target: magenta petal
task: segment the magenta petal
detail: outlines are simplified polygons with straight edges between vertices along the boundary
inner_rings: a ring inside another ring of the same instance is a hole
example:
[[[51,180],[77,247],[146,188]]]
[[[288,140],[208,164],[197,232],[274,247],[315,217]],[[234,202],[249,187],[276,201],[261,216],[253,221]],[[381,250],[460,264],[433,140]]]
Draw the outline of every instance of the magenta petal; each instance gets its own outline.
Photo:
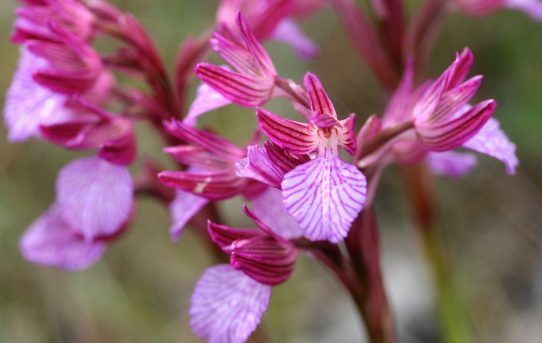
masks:
[[[264,235],[259,231],[254,229],[244,228],[236,228],[214,223],[209,220],[208,223],[208,232],[213,242],[223,249],[226,250],[234,241],[248,239]]]
[[[337,156],[327,150],[322,155],[307,163],[300,165],[285,175],[282,185],[282,193],[285,205],[288,211],[297,221],[305,236],[311,240],[327,240],[333,242],[337,242],[346,237],[352,223],[365,203],[366,197],[366,178],[356,167],[344,162]]]
[[[104,243],[90,241],[90,242],[85,241],[79,233],[71,227],[67,221],[62,217],[61,209],[57,205],[53,205],[49,210],[41,215],[29,228],[22,237],[20,243],[20,248],[23,255],[28,261],[39,264],[60,268],[69,271],[81,270],[87,268],[99,260],[106,247]]]
[[[257,107],[264,104],[271,98],[274,85],[274,79],[262,79],[242,74],[229,71],[221,67],[206,63],[199,63],[196,68],[196,73],[199,78],[224,97],[236,104],[246,107]]]
[[[159,181],[169,187],[193,193],[211,200],[223,200],[234,196],[242,192],[246,184],[246,180],[237,176],[233,168],[226,168],[222,170],[182,171],[164,171],[158,174]]]
[[[234,144],[227,140],[211,132],[199,130],[189,125],[172,119],[171,121],[163,123],[169,133],[182,140],[189,143],[193,143],[207,150],[213,154],[219,157],[224,161],[228,161],[234,163],[245,156],[245,152]]]
[[[283,170],[272,162],[265,147],[259,147],[255,145],[247,147],[247,157],[236,163],[236,173],[239,177],[250,178],[256,180],[274,187],[279,188],[283,178],[284,174]]]
[[[303,233],[299,227],[296,220],[286,210],[280,190],[273,188],[270,188],[253,198],[252,212],[268,227],[277,235],[285,239],[293,239],[302,237]]]
[[[508,174],[513,175],[519,163],[516,153],[516,148],[515,144],[511,142],[505,134],[500,128],[500,123],[495,119],[491,117],[488,121],[476,135],[463,144],[463,147],[482,153],[495,158],[505,164]]]
[[[291,242],[287,241],[277,240],[270,236],[259,236],[253,238],[234,241],[228,249],[230,252],[230,263],[234,268],[243,272],[255,280],[263,284],[274,286],[285,282],[290,276],[293,271],[297,256],[297,249]]]
[[[309,155],[298,155],[292,154],[286,151],[270,141],[267,141],[264,146],[267,151],[269,159],[278,167],[284,172],[288,172],[294,168],[298,165],[310,161]]]
[[[64,167],[59,174],[57,181],[57,202],[67,222],[80,231],[86,241],[90,241],[97,237],[113,235],[119,231],[128,219],[132,209],[133,199],[133,187],[132,180],[127,168],[110,163],[97,157],[89,157],[73,161]]]
[[[312,73],[308,72],[304,78],[304,86],[308,93],[310,99],[311,107],[312,111],[317,113],[326,114],[336,119],[337,115],[333,105],[322,84],[318,77]]]
[[[315,58],[319,50],[317,46],[299,27],[295,22],[289,19],[286,19],[281,21],[272,33],[272,38],[290,45],[297,53],[301,58],[308,59]]]
[[[258,325],[263,314],[267,308],[273,287],[259,283],[243,273],[234,269],[228,265],[219,265],[207,269],[197,284],[191,299],[190,313],[192,330],[199,336],[205,339],[210,343],[241,343],[245,342]]]
[[[259,127],[268,137],[276,145],[293,153],[300,154],[307,154],[315,150],[318,146],[318,134],[316,128],[310,125],[283,118],[263,109],[259,109],[257,113]]]
[[[433,124],[429,122],[415,127],[424,146],[430,150],[439,152],[444,151],[451,150],[460,146],[476,134],[486,123],[490,118],[496,108],[496,104],[494,100],[486,100],[472,107],[464,109],[462,113],[458,114],[455,119],[442,123],[437,123]]]
[[[208,203],[207,199],[188,192],[181,191],[177,191],[174,200],[169,204],[169,209],[172,220],[172,224],[170,228],[170,235],[172,240],[178,240],[185,226],[192,217],[202,208]]]
[[[477,159],[475,155],[466,153],[460,153],[452,151],[448,151],[446,152],[432,152],[427,154],[427,161],[434,174],[439,175],[447,176],[451,178],[458,178],[463,176],[470,172],[477,164]]]
[[[170,155],[179,163],[202,170],[207,169],[221,169],[230,167],[230,163],[216,155],[199,146],[185,145],[181,145],[177,146],[172,146],[164,148],[164,152]]]
[[[21,55],[19,65],[14,77],[13,81],[7,93],[4,113],[6,126],[8,130],[8,139],[13,142],[18,141],[23,141],[39,134],[39,128],[40,124],[53,123],[61,120],[65,118],[69,118],[72,114],[64,105],[67,99],[62,95],[56,94],[45,88],[39,85],[33,80],[32,75],[37,69],[46,65],[44,60],[35,56],[31,53],[24,49],[21,49]]]
[[[232,102],[226,98],[205,83],[202,83],[197,89],[196,93],[196,97],[189,110],[187,116],[183,119],[183,123],[190,126],[195,126],[197,122],[197,118],[201,115],[212,110],[225,106]]]

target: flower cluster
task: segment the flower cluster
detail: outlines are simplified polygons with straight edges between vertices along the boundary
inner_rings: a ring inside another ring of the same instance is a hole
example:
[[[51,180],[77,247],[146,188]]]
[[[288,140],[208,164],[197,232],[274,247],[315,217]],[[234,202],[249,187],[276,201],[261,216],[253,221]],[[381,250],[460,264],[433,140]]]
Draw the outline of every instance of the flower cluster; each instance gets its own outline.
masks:
[[[401,2],[372,3],[383,24],[380,36],[367,21],[362,10],[349,0],[221,0],[211,34],[184,40],[178,56],[172,83],[150,37],[134,17],[102,1],[56,0],[21,0],[12,41],[21,46],[21,59],[7,96],[5,118],[9,140],[15,142],[36,138],[68,149],[90,151],[91,156],[73,160],[58,173],[55,203],[29,227],[21,240],[21,252],[30,261],[71,271],[87,268],[99,259],[108,245],[128,228],[134,205],[134,194],[151,195],[169,206],[172,219],[171,238],[176,241],[188,225],[198,230],[230,261],[207,269],[195,287],[190,310],[192,327],[195,333],[211,342],[244,342],[253,333],[268,305],[273,287],[288,281],[300,253],[316,257],[332,269],[355,298],[363,300],[360,272],[379,269],[378,253],[368,259],[369,266],[359,266],[360,235],[377,235],[376,231],[364,231],[364,216],[370,215],[381,172],[388,165],[426,164],[437,176],[462,177],[476,165],[476,156],[458,148],[477,152],[499,159],[513,175],[518,165],[514,144],[508,139],[493,116],[496,106],[495,100],[472,101],[482,83],[482,76],[467,77],[474,62],[473,53],[466,47],[437,78],[415,83],[424,54],[418,49],[424,39],[422,26],[431,24],[423,15],[407,36]],[[392,94],[382,116],[373,115],[356,127],[356,114],[338,114],[319,77],[307,71],[301,84],[283,76],[262,44],[267,38],[288,42],[302,58],[315,58],[318,47],[293,22],[326,8],[335,9],[342,18],[354,44],[375,75]],[[251,140],[241,147],[215,133],[196,126],[199,116],[230,103],[250,109],[258,121]],[[164,151],[176,162],[174,170],[165,170],[155,161],[147,159],[136,165],[134,178],[127,168],[137,162],[135,124],[148,123],[164,137]],[[215,203],[241,195],[248,204],[243,210],[257,228],[234,228],[220,222]],[[453,7],[479,16],[502,6],[521,7],[537,18],[540,3],[523,4],[455,1]],[[276,98],[287,99],[297,120],[274,113],[265,107]],[[193,74],[201,81],[194,100],[185,113],[186,89]],[[103,36],[115,39],[115,53],[100,52],[95,46],[96,39]],[[203,61],[208,49],[213,49],[228,65],[216,65]],[[143,82],[141,89],[120,81],[120,73]],[[343,241],[350,256],[344,256]]]

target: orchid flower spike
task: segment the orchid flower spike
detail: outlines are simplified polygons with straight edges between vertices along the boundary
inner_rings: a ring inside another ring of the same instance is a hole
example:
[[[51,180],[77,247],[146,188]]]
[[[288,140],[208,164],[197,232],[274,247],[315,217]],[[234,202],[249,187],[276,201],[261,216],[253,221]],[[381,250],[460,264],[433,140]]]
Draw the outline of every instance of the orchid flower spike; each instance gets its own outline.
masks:
[[[315,157],[308,162],[300,164],[284,175],[281,185],[284,202],[288,211],[297,221],[305,236],[312,240],[325,240],[337,242],[346,237],[351,224],[362,208],[366,198],[366,178],[356,167],[341,160],[338,149],[340,145],[350,154],[355,153],[354,124],[354,114],[343,120],[338,120],[336,112],[319,79],[311,73],[307,73],[303,83],[310,98],[311,112],[310,122],[306,124],[283,118],[263,109],[259,109],[257,114],[260,128],[274,144],[292,154],[301,155],[310,155]]]

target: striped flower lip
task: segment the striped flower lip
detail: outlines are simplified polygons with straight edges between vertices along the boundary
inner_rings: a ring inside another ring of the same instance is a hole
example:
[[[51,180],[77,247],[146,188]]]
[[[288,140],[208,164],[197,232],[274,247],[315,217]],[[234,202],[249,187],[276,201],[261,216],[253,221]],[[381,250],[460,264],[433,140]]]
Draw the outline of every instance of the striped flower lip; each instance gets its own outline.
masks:
[[[311,114],[309,123],[302,123],[283,118],[263,109],[258,110],[259,127],[268,137],[272,143],[292,154],[315,156],[312,160],[298,165],[285,174],[281,183],[282,195],[287,210],[295,219],[306,237],[311,240],[325,240],[337,242],[346,237],[351,224],[362,208],[366,199],[366,178],[356,167],[341,160],[337,149],[341,146],[350,154],[355,154],[354,123],[353,113],[346,119],[338,121],[336,111],[320,81],[315,75],[308,72],[304,79],[304,85],[310,100]]]

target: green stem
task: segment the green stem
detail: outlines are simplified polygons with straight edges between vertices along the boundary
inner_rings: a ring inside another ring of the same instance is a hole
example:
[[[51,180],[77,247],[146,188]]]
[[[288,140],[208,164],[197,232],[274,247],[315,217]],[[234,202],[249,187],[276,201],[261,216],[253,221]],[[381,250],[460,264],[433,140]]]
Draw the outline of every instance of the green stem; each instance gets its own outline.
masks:
[[[455,287],[455,281],[445,245],[434,223],[434,205],[431,178],[425,165],[421,164],[416,166],[405,168],[403,174],[409,203],[417,226],[417,230],[425,257],[429,267],[436,294],[443,339],[444,343],[468,343],[472,341],[470,329],[466,315],[466,311],[461,300],[461,295]]]

